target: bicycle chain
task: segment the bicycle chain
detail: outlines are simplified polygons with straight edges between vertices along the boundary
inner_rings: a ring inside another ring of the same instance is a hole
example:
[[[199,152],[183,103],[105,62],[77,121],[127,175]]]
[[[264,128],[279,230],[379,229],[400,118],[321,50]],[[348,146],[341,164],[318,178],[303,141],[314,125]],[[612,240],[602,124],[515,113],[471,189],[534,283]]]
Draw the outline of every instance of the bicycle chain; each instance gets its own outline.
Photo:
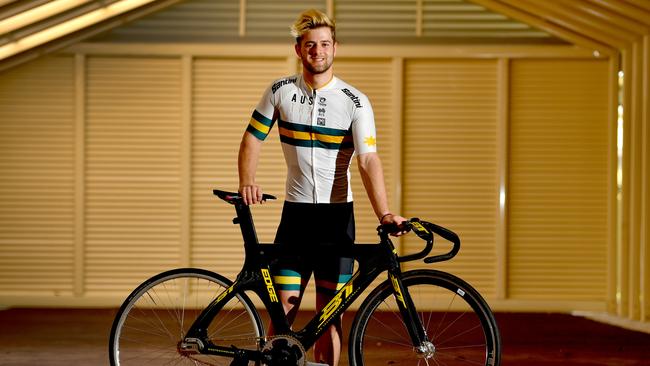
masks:
[[[202,356],[211,356],[209,355],[202,354],[199,354],[195,355],[191,355],[185,356],[195,362],[197,364],[203,365],[206,366],[223,366],[224,364],[222,363],[216,364],[195,358],[195,357]],[[238,341],[253,342],[253,341],[257,343],[258,342],[264,339],[264,337],[248,337],[246,338],[237,338]],[[224,357],[214,356],[212,357],[219,357],[220,360],[225,360],[228,358]],[[265,338],[269,339],[269,337]]]
[[[238,338],[238,340],[243,341],[255,341],[256,343],[262,340],[266,343],[272,342],[274,339],[283,338],[289,338],[289,336],[269,336],[265,337],[258,337]],[[196,363],[206,366],[223,366],[223,364],[215,364],[207,362],[206,361],[197,359],[193,357],[195,355],[188,355],[187,357]],[[300,346],[303,351],[302,345],[294,338],[290,337],[296,341]],[[219,357],[222,359],[227,359],[224,357]],[[200,354],[198,356],[206,356]],[[256,365],[260,365],[257,362]]]

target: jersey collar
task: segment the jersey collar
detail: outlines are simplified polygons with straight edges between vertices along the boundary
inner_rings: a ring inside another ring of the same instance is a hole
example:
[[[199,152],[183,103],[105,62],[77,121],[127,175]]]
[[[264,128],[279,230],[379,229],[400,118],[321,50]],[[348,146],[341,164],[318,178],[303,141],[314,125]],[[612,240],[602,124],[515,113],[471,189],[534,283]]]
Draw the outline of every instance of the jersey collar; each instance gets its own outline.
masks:
[[[316,92],[320,92],[333,89],[337,83],[338,82],[338,78],[336,76],[332,76],[332,79],[326,84],[323,87],[316,89]],[[307,83],[302,74],[300,74],[300,84],[303,89],[309,94],[311,94],[313,90],[313,88]]]

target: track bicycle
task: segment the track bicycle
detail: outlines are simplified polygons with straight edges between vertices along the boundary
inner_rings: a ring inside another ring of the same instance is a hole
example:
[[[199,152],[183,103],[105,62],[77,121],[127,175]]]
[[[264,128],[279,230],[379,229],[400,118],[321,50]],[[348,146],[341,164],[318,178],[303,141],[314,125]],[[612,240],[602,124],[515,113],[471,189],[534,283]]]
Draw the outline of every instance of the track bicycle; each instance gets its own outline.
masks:
[[[378,226],[379,244],[355,244],[346,255],[355,259],[357,265],[352,277],[316,315],[300,330],[293,330],[287,320],[277,294],[269,266],[273,259],[283,255],[276,244],[259,244],[250,209],[237,193],[214,190],[214,194],[235,207],[237,215],[232,222],[240,225],[244,243],[245,258],[242,270],[234,281],[211,271],[195,268],[180,268],[158,274],[145,281],[130,294],[121,306],[112,325],[109,344],[109,358],[112,366],[176,365],[284,366],[326,366],[307,361],[307,352],[326,329],[386,270],[388,278],[370,292],[360,306],[351,325],[348,346],[349,366],[400,365],[482,365],[495,366],[500,364],[500,336],[494,316],[486,302],[472,286],[454,275],[437,270],[421,269],[402,271],[400,263],[423,259],[426,264],[451,260],[460,250],[460,241],[457,235],[446,228],[414,218],[409,220],[406,227],[427,243],[419,253],[399,256],[388,235],[397,228],[384,225]],[[267,336],[261,314],[249,293],[255,293],[261,301],[275,330],[274,336]],[[436,234],[454,245],[444,254],[429,256]],[[265,194],[263,200],[276,199]]]

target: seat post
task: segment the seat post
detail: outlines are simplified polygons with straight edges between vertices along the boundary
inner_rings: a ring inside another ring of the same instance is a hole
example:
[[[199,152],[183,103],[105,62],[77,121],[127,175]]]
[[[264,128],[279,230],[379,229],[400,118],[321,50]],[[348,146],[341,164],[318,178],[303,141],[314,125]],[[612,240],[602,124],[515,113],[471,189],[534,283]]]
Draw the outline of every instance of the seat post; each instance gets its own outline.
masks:
[[[238,200],[235,205],[237,216],[235,223],[239,223],[246,250],[254,248],[257,244],[259,244],[250,208],[249,206]]]

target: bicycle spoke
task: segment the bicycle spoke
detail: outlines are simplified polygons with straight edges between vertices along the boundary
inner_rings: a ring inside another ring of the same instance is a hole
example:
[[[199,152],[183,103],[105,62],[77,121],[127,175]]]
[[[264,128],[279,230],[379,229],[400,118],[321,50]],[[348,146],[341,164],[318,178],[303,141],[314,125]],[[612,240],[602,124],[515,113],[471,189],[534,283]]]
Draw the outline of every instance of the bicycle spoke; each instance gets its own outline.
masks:
[[[161,326],[167,333],[170,339],[174,339],[173,335],[167,328],[164,323],[155,310],[150,311],[156,318]],[[153,298],[155,294],[155,297],[159,297],[156,291],[154,290],[153,289],[153,294],[149,291],[146,293],[155,305],[159,305],[158,304]],[[162,301],[161,304],[162,306]]]
[[[447,308],[443,313],[443,317],[439,323],[438,322],[438,327],[434,333],[434,337],[435,335],[436,337],[440,334],[441,334],[440,328],[444,323],[448,313],[449,315],[452,306],[456,298],[456,297],[455,293],[451,300],[447,306]],[[444,332],[446,328],[441,331]]]
[[[374,336],[368,336],[367,339],[377,340],[380,341],[400,346],[407,347],[411,349],[413,348],[413,346],[410,342],[400,342],[396,340],[389,338]]]
[[[436,337],[440,337],[441,336],[450,328],[461,318],[464,317],[465,313],[463,312],[452,321],[443,329],[438,333],[437,332]]]
[[[438,346],[442,345],[451,341],[468,333],[476,330],[481,328],[481,325],[479,324],[471,328],[465,330],[461,332],[457,333],[450,338],[446,338],[443,342],[438,343]]]

